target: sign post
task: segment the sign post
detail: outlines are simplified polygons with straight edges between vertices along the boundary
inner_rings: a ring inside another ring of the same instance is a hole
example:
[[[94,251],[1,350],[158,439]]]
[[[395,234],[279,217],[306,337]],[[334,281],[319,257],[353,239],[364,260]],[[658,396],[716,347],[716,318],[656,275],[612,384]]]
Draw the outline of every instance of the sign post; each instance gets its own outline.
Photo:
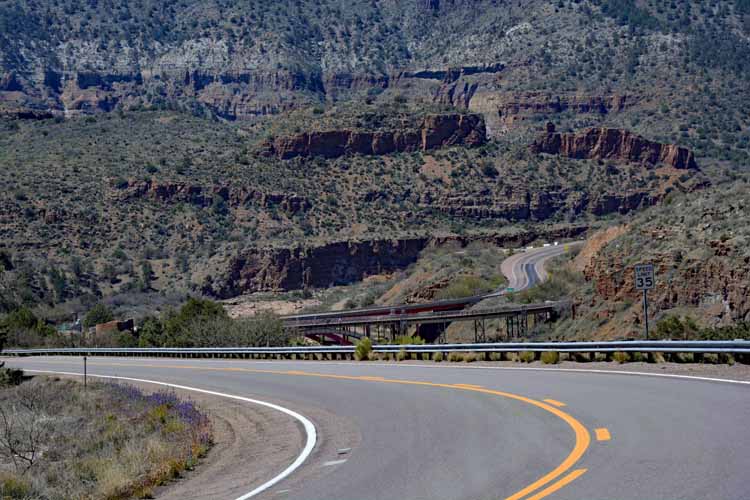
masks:
[[[655,284],[654,269],[653,264],[643,264],[635,266],[635,289],[643,291],[643,307],[644,313],[645,335],[647,341],[649,338],[648,307],[647,291],[654,288]]]

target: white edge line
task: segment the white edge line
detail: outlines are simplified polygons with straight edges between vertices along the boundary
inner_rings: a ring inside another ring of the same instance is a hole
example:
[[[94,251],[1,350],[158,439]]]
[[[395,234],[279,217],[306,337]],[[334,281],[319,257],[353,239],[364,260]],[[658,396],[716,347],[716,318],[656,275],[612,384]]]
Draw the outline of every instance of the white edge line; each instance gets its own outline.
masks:
[[[251,498],[272,487],[287,477],[302,465],[312,452],[317,440],[317,433],[314,424],[304,416],[292,410],[272,403],[234,395],[187,386],[151,380],[117,376],[87,374],[91,377],[123,380],[153,384],[212,395],[238,400],[267,407],[279,411],[292,417],[303,424],[307,437],[306,444],[303,450],[293,463],[275,477],[251,491],[234,500],[245,500]],[[82,373],[27,369],[23,371],[42,373],[48,373],[64,375],[83,376]]]

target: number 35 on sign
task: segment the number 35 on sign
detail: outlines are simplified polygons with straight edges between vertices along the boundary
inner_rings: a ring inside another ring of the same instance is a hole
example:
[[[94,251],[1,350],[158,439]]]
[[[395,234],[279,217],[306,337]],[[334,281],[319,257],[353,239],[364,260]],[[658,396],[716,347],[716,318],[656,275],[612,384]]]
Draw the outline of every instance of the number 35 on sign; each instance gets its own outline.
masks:
[[[635,288],[638,290],[648,290],[653,289],[655,285],[654,270],[653,264],[635,265]]]

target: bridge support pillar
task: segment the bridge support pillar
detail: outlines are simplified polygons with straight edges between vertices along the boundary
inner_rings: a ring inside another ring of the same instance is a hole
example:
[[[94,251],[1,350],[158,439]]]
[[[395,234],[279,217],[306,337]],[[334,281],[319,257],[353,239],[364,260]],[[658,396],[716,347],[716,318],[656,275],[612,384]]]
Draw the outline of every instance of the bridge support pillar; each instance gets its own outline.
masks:
[[[474,331],[475,343],[481,343],[486,342],[486,328],[485,319],[483,318],[480,320],[474,320]]]

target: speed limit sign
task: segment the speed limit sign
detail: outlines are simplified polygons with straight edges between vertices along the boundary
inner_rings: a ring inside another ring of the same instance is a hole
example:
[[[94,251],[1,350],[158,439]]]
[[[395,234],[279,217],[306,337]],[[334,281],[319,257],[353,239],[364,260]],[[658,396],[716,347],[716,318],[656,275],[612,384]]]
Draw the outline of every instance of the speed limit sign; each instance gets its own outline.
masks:
[[[653,264],[635,265],[635,286],[636,290],[648,290],[653,289],[655,285],[654,270]]]

